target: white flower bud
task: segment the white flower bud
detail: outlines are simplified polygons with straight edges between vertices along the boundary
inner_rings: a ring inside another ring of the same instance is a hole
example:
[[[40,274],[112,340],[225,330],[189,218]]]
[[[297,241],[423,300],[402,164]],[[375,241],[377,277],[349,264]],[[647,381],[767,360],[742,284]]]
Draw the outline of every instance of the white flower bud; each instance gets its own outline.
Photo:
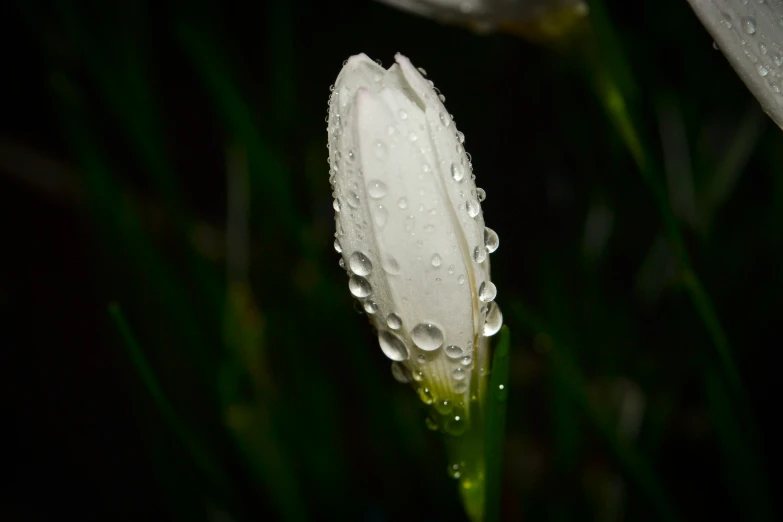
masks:
[[[397,381],[413,381],[425,403],[462,400],[471,390],[481,392],[480,379],[486,372],[486,338],[497,332],[503,319],[494,300],[497,290],[490,280],[488,253],[497,249],[497,234],[485,227],[480,201],[484,192],[476,188],[470,160],[463,147],[463,139],[433,86],[405,57],[397,53],[395,65],[386,70],[362,54],[350,58],[337,78],[329,104],[328,132],[330,176],[335,198],[336,244],[349,277],[348,289],[359,300],[378,333],[381,350],[392,362],[392,370]]]
[[[740,0],[689,0],[692,7],[734,69],[761,104],[763,110],[783,129],[783,1],[779,0],[754,1]]]

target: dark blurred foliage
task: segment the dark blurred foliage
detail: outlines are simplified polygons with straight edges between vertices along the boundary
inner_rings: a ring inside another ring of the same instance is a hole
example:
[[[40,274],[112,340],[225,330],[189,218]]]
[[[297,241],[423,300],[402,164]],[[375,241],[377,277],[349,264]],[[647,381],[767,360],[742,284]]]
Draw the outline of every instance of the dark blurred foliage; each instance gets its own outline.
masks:
[[[783,287],[783,220],[782,131],[765,117],[684,1],[604,3],[610,24],[593,26],[597,41],[609,42],[591,63],[579,47],[555,50],[504,34],[478,35],[368,2],[93,2],[24,0],[0,6],[3,98],[0,104],[0,180],[2,247],[3,407],[7,457],[0,515],[1,520],[322,520],[464,520],[439,437],[424,428],[425,409],[408,388],[394,382],[365,318],[355,312],[332,246],[333,227],[324,120],[329,89],[346,57],[363,51],[388,66],[398,50],[424,68],[447,98],[488,198],[483,210],[502,242],[491,263],[513,339],[502,509],[505,520],[774,519],[779,459],[777,333]],[[608,115],[592,79],[614,54],[622,57],[613,70],[658,181],[671,208],[657,199]],[[671,230],[680,231],[685,249],[679,257]],[[727,366],[715,343],[734,353]]]

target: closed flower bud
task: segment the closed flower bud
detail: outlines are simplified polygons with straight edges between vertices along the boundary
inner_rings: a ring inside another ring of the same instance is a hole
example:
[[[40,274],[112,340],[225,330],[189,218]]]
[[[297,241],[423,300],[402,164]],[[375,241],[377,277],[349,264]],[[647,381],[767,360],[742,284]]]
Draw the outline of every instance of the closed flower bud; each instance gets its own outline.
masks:
[[[413,383],[422,400],[453,421],[445,430],[456,432],[465,427],[467,412],[454,414],[453,404],[468,404],[471,394],[481,395],[487,367],[487,337],[497,332],[503,319],[494,300],[497,290],[490,280],[489,253],[498,248],[497,234],[485,227],[481,205],[485,192],[476,188],[471,162],[463,147],[464,137],[443,105],[443,99],[421,69],[416,69],[406,57],[396,54],[396,63],[386,70],[362,53],[347,60],[334,85],[329,103],[328,136],[330,179],[333,188],[336,229],[335,249],[342,254],[341,264],[348,273],[348,290],[359,301],[377,332],[380,350],[392,363],[392,372],[397,381]]]
[[[783,2],[779,0],[756,1],[738,0],[689,0],[691,6],[737,73],[758,100],[764,111],[783,129]]]

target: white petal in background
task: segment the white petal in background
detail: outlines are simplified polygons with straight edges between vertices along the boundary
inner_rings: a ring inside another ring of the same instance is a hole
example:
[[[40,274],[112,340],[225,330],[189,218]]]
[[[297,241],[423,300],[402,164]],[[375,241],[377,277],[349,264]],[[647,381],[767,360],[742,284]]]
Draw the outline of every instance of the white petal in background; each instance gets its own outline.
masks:
[[[689,0],[692,7],[732,66],[761,104],[763,110],[783,129],[783,0]]]
[[[377,0],[384,4],[425,17],[438,20],[447,23],[458,23],[472,25],[475,29],[492,30],[499,24],[508,24],[529,22],[547,15],[559,10],[574,8],[579,12],[586,13],[587,9],[583,0]]]

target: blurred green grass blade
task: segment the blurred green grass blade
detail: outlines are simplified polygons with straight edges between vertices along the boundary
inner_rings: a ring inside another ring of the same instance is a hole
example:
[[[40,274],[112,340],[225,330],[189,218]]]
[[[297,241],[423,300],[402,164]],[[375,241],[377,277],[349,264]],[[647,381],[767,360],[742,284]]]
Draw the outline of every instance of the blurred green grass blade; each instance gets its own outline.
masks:
[[[574,403],[592,423],[620,465],[641,489],[654,505],[661,520],[676,521],[677,517],[675,510],[650,464],[638,450],[625,441],[621,440],[605,412],[598,409],[589,398],[586,392],[586,381],[579,368],[571,351],[554,338],[544,323],[533,314],[519,301],[511,303],[511,311],[514,318],[529,329],[533,334],[546,333],[552,341],[552,348],[547,352],[558,375],[559,383]]]
[[[599,97],[609,117],[637,164],[638,169],[658,208],[673,249],[686,280],[685,286],[696,308],[697,313],[712,339],[718,360],[735,395],[742,396],[742,384],[727,337],[719,320],[713,303],[694,270],[664,185],[659,175],[660,170],[654,162],[649,141],[639,133],[642,126],[635,121],[629,102],[634,98],[630,65],[622,54],[622,47],[616,44],[619,40],[611,23],[602,0],[588,0],[594,36],[598,47],[588,46],[588,62],[592,68],[586,71],[596,86]]]
[[[780,520],[775,516],[765,477],[764,466],[747,442],[750,437],[742,431],[748,429],[746,423],[735,414],[736,408],[732,407],[732,398],[726,394],[727,387],[721,380],[721,375],[711,364],[703,376],[710,417],[715,426],[715,430],[726,465],[727,480],[731,486],[730,490],[736,498],[738,505],[742,510],[744,520],[764,521]]]
[[[185,426],[165,394],[124,317],[120,307],[117,303],[111,303],[107,309],[126,347],[130,359],[139,376],[161,414],[183,444],[186,450],[200,469],[218,485],[225,486],[226,480],[217,460],[205,449],[205,445],[196,439],[193,431]]]
[[[185,22],[180,22],[178,32],[182,44],[194,63],[212,94],[220,114],[231,132],[247,146],[252,175],[262,184],[263,204],[259,206],[270,219],[274,215],[275,225],[280,228],[291,238],[299,239],[299,218],[294,203],[293,191],[284,165],[272,148],[262,137],[252,117],[252,110],[232,80],[231,75],[213,41],[205,32]]]
[[[494,352],[485,406],[485,522],[496,522],[500,521],[503,467],[503,453],[506,431],[507,400],[509,384],[509,373],[510,329],[504,325],[499,333],[499,339]]]

